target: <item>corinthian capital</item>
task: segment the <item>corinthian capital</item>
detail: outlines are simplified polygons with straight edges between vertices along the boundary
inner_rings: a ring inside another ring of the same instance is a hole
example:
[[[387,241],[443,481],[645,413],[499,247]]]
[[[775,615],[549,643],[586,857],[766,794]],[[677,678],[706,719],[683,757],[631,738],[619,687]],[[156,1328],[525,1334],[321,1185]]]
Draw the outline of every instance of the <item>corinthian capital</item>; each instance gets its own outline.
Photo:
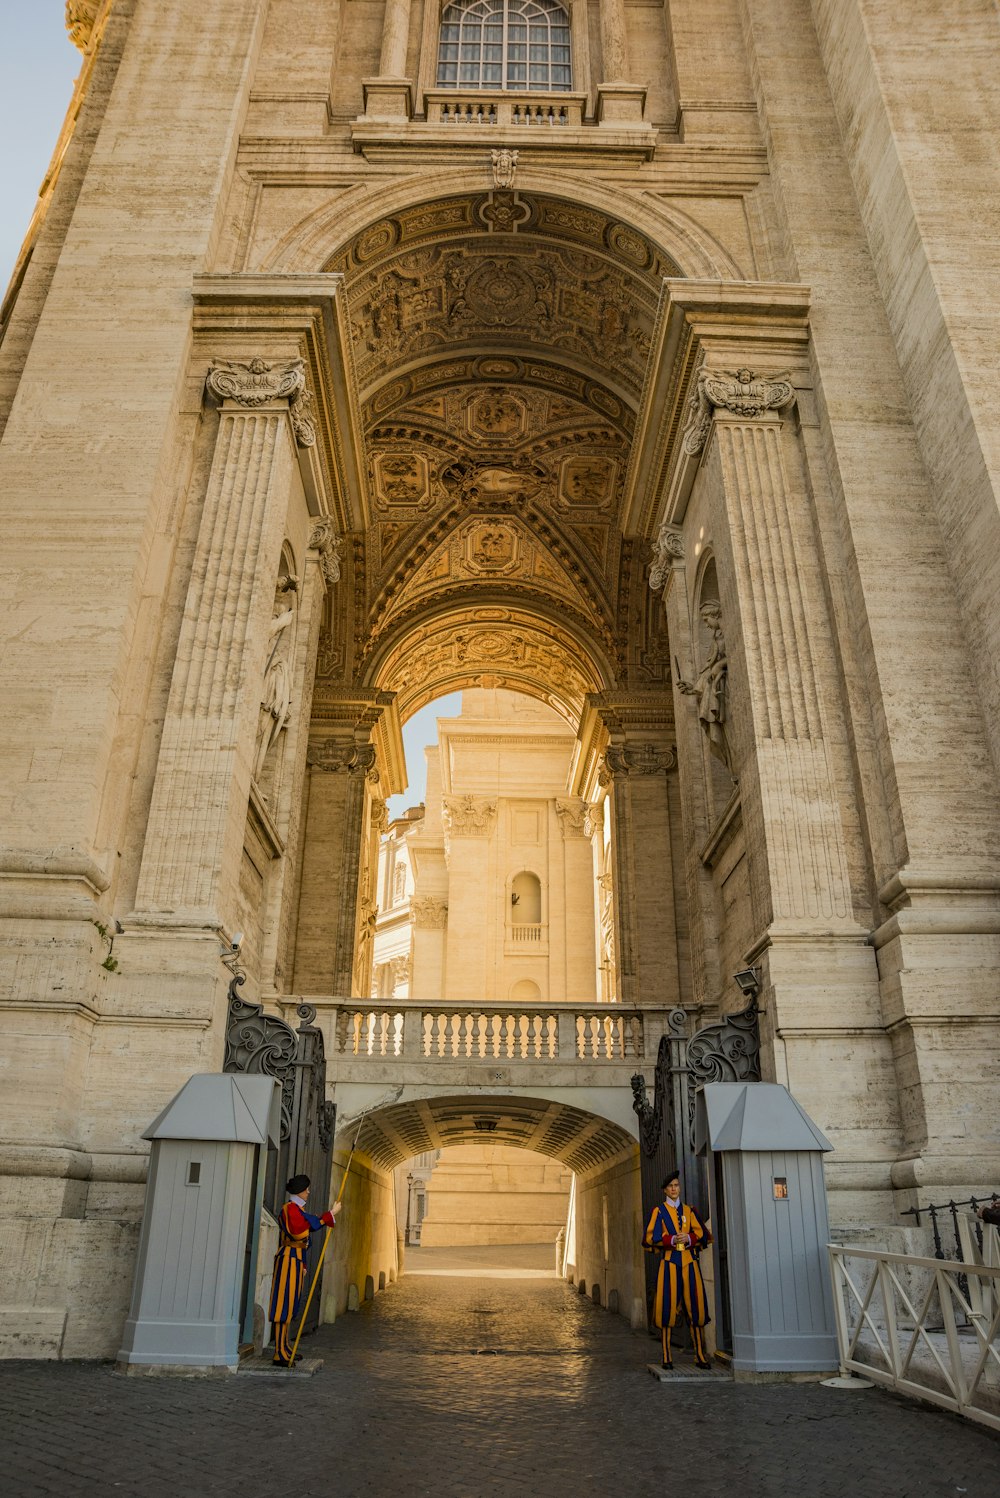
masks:
[[[376,751],[373,745],[348,743],[336,738],[329,738],[311,743],[307,753],[307,763],[315,769],[329,773],[342,773],[353,777],[364,776],[372,785],[379,781],[379,773],[376,767]]]
[[[229,361],[215,361],[209,369],[206,382],[208,390],[219,399],[227,399],[247,408],[254,408],[286,399],[294,402],[305,390],[304,366],[301,359],[272,364],[260,358],[253,358],[247,362]]]
[[[676,766],[676,751],[672,748],[664,750],[650,743],[639,745],[610,745],[605,752],[603,764],[598,776],[600,785],[606,785],[613,781],[633,776],[666,773]]]
[[[445,798],[444,813],[447,831],[452,835],[467,836],[484,836],[488,834],[497,810],[497,801],[466,794],[459,796],[449,796]]]
[[[442,929],[447,925],[448,905],[445,900],[433,897],[416,897],[411,899],[409,909],[415,927],[425,929]]]
[[[715,371],[702,368],[699,372],[696,389],[689,402],[690,414],[682,439],[684,453],[695,455],[701,451],[707,438],[714,410],[724,409],[734,415],[746,418],[758,417],[770,410],[779,409],[790,403],[795,393],[789,378],[782,376],[771,378],[759,376],[749,368],[743,367],[734,371]]]

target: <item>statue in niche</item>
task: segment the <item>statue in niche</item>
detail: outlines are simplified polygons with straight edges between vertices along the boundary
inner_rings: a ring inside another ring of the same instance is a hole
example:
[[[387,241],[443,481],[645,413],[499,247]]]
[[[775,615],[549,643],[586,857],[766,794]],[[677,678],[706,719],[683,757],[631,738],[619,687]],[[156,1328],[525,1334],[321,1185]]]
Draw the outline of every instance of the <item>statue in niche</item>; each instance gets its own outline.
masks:
[[[721,607],[716,599],[703,602],[699,612],[702,621],[712,634],[712,650],[694,683],[683,680],[675,658],[676,685],[683,694],[696,696],[700,723],[708,739],[710,752],[723,764],[735,781],[731,749],[726,728],[728,714],[727,701],[727,683],[728,665],[725,641],[721,625]]]
[[[295,617],[294,598],[298,588],[298,578],[286,574],[280,578],[276,589],[275,610],[269,629],[269,652],[264,673],[253,774],[259,788],[267,757],[290,718],[292,674],[291,659],[292,625]],[[292,603],[283,607],[284,599],[292,594]]]

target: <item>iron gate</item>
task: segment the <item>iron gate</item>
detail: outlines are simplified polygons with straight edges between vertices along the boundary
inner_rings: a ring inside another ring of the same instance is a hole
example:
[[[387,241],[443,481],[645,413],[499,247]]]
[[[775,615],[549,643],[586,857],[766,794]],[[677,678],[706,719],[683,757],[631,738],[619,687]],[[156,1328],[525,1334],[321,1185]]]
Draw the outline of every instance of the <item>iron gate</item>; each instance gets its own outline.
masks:
[[[285,1201],[285,1180],[298,1173],[308,1174],[312,1183],[308,1208],[318,1216],[327,1210],[331,1170],[330,1154],[335,1128],[335,1105],[326,1101],[325,1049],[322,1033],[315,1025],[316,1007],[302,1003],[295,1011],[301,1023],[296,1032],[284,1021],[265,1013],[262,1006],[245,1002],[237,991],[244,977],[237,973],[230,985],[224,1071],[263,1074],[276,1078],[281,1084],[280,1148],[270,1151],[265,1179],[264,1204],[275,1217]],[[311,1285],[322,1242],[322,1234],[311,1235],[307,1263],[307,1283]],[[317,1286],[302,1335],[317,1329],[321,1306],[321,1286]]]
[[[660,1041],[655,1071],[653,1102],[649,1102],[644,1075],[632,1076],[633,1107],[639,1119],[643,1231],[655,1206],[662,1202],[662,1181],[670,1169],[679,1171],[682,1196],[704,1220],[710,1210],[706,1165],[695,1153],[694,1114],[697,1088],[711,1082],[760,1080],[758,1013],[755,996],[744,1010],[701,1028],[688,1038],[688,1014],[682,1007],[668,1015],[667,1032]],[[716,1243],[717,1305],[719,1315],[718,1344],[728,1350],[729,1295],[724,1215],[720,1210],[719,1221],[712,1224]],[[645,1254],[647,1318],[650,1324],[658,1266],[654,1254]]]

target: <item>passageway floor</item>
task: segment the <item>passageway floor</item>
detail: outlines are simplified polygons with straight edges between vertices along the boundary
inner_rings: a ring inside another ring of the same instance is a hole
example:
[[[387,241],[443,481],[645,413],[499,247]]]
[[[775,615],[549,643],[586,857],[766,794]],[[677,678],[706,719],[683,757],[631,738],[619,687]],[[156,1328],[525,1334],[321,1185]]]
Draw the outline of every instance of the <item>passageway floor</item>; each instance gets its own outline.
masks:
[[[412,1275],[308,1340],[308,1353],[326,1360],[318,1377],[294,1382],[260,1379],[126,1379],[96,1364],[10,1363],[0,1365],[0,1417],[4,1434],[1,1488],[8,1498],[108,1498],[194,1498],[237,1494],[244,1498],[412,1498],[604,1498],[651,1498],[682,1489],[717,1498],[952,1498],[994,1498],[999,1486],[1000,1437],[881,1391],[842,1392],[811,1384],[747,1386],[726,1382],[660,1384],[646,1372],[654,1343],[556,1280],[499,1278],[481,1271],[464,1276]]]

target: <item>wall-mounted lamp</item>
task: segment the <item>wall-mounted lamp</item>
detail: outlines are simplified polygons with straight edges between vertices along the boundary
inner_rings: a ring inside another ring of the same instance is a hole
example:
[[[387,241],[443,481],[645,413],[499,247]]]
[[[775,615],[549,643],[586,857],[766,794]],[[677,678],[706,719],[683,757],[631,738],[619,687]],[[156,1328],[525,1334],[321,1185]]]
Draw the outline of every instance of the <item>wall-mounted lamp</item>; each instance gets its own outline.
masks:
[[[737,972],[733,977],[742,994],[749,999],[755,999],[760,993],[760,970],[755,967],[748,967]]]

